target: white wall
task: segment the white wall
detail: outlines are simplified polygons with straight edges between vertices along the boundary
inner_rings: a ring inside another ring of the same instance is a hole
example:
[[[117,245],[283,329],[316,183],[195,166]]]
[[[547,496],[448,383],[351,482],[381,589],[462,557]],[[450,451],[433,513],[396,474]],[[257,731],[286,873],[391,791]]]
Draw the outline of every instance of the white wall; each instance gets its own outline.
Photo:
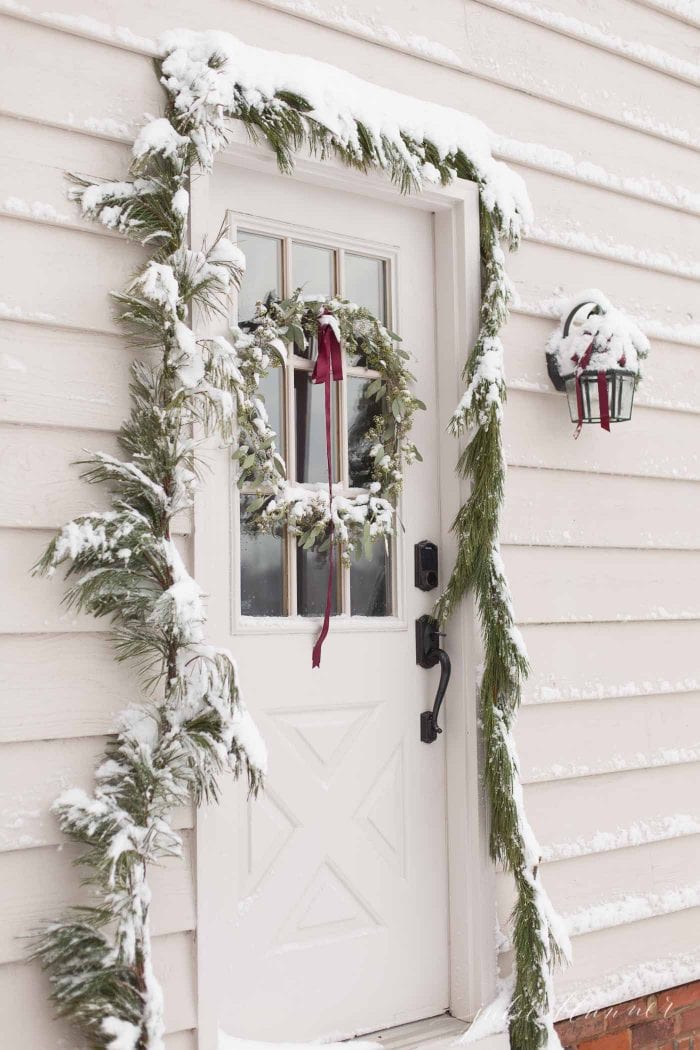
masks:
[[[80,219],[65,198],[65,170],[114,177],[125,171],[132,131],[144,112],[158,113],[163,101],[149,59],[123,34],[105,43],[106,27],[124,25],[145,37],[177,25],[231,30],[249,42],[324,58],[373,81],[476,113],[498,133],[497,152],[525,175],[536,212],[536,227],[508,266],[521,300],[505,332],[510,386],[506,428],[510,472],[504,529],[505,555],[533,666],[518,730],[527,800],[544,852],[544,874],[555,902],[574,922],[575,965],[557,984],[580,1004],[598,1005],[700,975],[700,956],[671,973],[653,961],[696,949],[700,938],[700,891],[696,888],[700,802],[699,521],[700,503],[700,326],[697,321],[700,227],[698,68],[700,25],[671,16],[655,0],[559,0],[555,11],[512,0],[441,0],[435,4],[319,0],[207,0],[196,7],[181,0],[61,0],[61,15],[89,16],[105,25],[42,14],[45,4],[34,1],[1,16],[0,231],[6,262],[0,288],[0,418],[3,479],[0,537],[7,600],[0,611],[1,711],[0,796],[0,918],[0,1015],[31,1050],[52,1050],[67,1033],[51,1021],[43,982],[16,938],[73,893],[75,878],[46,807],[63,785],[88,782],[112,718],[134,689],[127,672],[114,666],[100,625],[59,608],[60,585],[29,581],[27,571],[56,527],[95,501],[71,465],[84,448],[114,448],[114,434],[126,411],[128,356],[111,318],[107,289],[120,288],[140,257],[136,248]],[[551,326],[548,301],[557,287],[568,294],[592,284],[653,324],[653,352],[632,422],[606,435],[591,427],[574,443],[562,398],[548,386],[542,349]],[[156,955],[167,986],[169,1050],[193,1047],[196,1010],[193,940],[195,918],[194,875],[189,861],[156,874]],[[193,815],[183,812],[180,821],[191,856]],[[501,878],[498,899],[505,919],[510,889]],[[623,911],[617,904],[623,895],[639,898]]]

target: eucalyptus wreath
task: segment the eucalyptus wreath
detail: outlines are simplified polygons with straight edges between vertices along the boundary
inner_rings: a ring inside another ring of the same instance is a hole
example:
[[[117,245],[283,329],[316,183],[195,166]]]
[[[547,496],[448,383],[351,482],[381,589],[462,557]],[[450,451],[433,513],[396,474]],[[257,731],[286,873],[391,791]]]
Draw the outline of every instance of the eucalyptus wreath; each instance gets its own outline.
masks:
[[[403,467],[422,458],[410,436],[415,411],[426,408],[410,389],[415,379],[407,367],[409,353],[400,347],[400,337],[386,328],[368,309],[338,297],[323,298],[303,297],[299,289],[286,301],[272,296],[257,305],[255,317],[233,332],[234,342],[247,365],[248,388],[239,402],[239,443],[232,455],[239,465],[238,484],[263,490],[246,504],[246,527],[268,533],[286,526],[304,549],[326,550],[330,543],[331,528],[345,560],[368,550],[377,538],[388,538],[394,531],[395,505],[403,484]],[[271,430],[259,386],[269,367],[283,365],[285,360],[280,350],[289,342],[302,356],[309,356],[318,334],[319,318],[330,315],[337,323],[341,346],[348,359],[379,375],[370,378],[363,393],[367,409],[356,424],[350,474],[358,483],[351,492],[341,493],[339,484],[334,486],[332,505],[327,485],[292,485],[284,478],[284,465],[276,449],[276,437]]]

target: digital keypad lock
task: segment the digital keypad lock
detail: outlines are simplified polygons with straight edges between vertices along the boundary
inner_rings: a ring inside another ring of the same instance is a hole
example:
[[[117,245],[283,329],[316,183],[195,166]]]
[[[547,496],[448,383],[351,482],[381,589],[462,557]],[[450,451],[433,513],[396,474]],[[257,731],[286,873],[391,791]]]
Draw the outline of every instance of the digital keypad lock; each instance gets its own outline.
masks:
[[[426,539],[415,544],[414,550],[415,566],[415,586],[422,591],[430,591],[438,587],[438,549],[437,545]]]

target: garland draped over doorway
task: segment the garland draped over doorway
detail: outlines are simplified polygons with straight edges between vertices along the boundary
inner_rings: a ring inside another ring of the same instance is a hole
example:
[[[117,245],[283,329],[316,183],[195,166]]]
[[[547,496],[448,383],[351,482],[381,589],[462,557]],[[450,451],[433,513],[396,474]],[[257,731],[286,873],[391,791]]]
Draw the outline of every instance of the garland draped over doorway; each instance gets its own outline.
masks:
[[[195,169],[211,170],[215,153],[225,147],[231,120],[241,120],[252,138],[264,140],[274,151],[282,172],[292,172],[294,154],[304,148],[324,158],[334,156],[361,172],[380,168],[404,193],[460,178],[477,182],[480,202],[480,245],[483,275],[480,330],[464,367],[465,392],[450,421],[451,432],[466,438],[456,469],[472,491],[454,522],[459,555],[434,614],[444,624],[464,595],[473,590],[480,616],[484,651],[481,697],[492,858],[513,874],[517,891],[512,933],[514,986],[509,1015],[511,1045],[517,1050],[538,1050],[554,1036],[551,967],[568,949],[568,938],[539,881],[539,848],[526,818],[512,733],[528,661],[517,629],[498,541],[505,472],[501,427],[505,388],[500,328],[506,319],[509,293],[501,241],[514,249],[531,211],[521,179],[491,157],[488,129],[465,114],[376,87],[320,62],[248,47],[227,34],[178,31],[163,36],[157,68],[168,98],[165,116],[148,122],[135,140],[130,181],[79,181],[74,193],[85,214],[155,250],[117,302],[127,332],[148,354],[132,370],[132,410],[120,433],[124,461],[96,452],[85,471],[87,480],[112,486],[112,510],[80,517],[60,530],[38,568],[49,573],[65,561],[74,580],[66,598],[75,606],[112,619],[117,658],[135,661],[151,691],[152,700],[126,712],[97,772],[94,795],[73,788],[54,804],[63,832],[83,847],[81,858],[95,901],[44,927],[34,949],[51,979],[56,1012],[74,1022],[97,1050],[163,1050],[162,996],[150,961],[148,863],[179,851],[179,837],[167,821],[173,806],[193,796],[196,803],[216,796],[220,770],[247,771],[251,787],[257,789],[265,770],[265,748],[240,698],[234,658],[204,642],[205,613],[200,589],[185,569],[172,536],[173,517],[193,503],[197,461],[192,424],[236,441],[235,411],[247,398],[235,342],[196,340],[189,322],[192,310],[215,310],[244,273],[244,256],[224,237],[200,251],[188,245],[189,184]]]

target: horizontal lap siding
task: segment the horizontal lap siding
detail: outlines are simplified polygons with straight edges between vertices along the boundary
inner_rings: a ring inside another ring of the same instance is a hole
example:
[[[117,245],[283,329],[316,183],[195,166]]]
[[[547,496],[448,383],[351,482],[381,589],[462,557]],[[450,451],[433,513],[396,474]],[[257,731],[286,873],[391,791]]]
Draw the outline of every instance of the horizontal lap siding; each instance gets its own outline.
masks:
[[[657,621],[536,625],[524,625],[523,632],[530,654],[532,670],[524,688],[525,703],[547,703],[671,693],[700,690],[700,670],[697,653],[698,626],[695,622],[681,621],[673,622]]]
[[[113,728],[115,717],[124,707],[126,701],[139,695],[137,678],[126,665],[113,662],[111,642],[104,634],[59,634],[0,635],[0,740],[7,742],[47,740],[106,735]],[[80,666],[80,676],[66,674],[66,668]]]
[[[26,854],[13,852],[0,854],[0,878],[5,892],[0,906],[3,915],[0,925],[0,964],[22,961],[25,955],[22,939],[30,929],[36,928],[47,916],[56,914],[65,904],[74,905],[89,903],[89,893],[76,884],[74,864],[80,852],[69,846],[61,849],[50,847],[32,849]],[[151,881],[154,898],[151,913],[153,936],[159,936],[194,929],[195,921],[192,890],[194,877],[192,843],[193,832],[185,832],[182,858],[168,859],[153,869]]]
[[[31,581],[28,573],[44,552],[54,533],[48,530],[0,529],[0,570],[8,588],[15,597],[13,604],[0,608],[0,634],[75,632],[104,632],[105,623],[86,613],[77,611],[62,601],[65,590],[60,569],[52,578]],[[176,537],[176,542],[184,555],[188,554],[188,543],[181,537]]]
[[[0,375],[3,381],[0,396],[0,420],[5,423],[32,424],[44,427],[116,431],[129,409],[128,389],[130,356],[119,335],[61,330],[50,323],[30,324],[0,320]]]
[[[699,278],[693,279],[614,259],[599,257],[592,261],[591,256],[566,247],[527,241],[510,261],[508,269],[517,292],[525,302],[538,301],[551,297],[554,289],[559,286],[575,291],[586,286],[585,282],[593,270],[598,283],[607,289],[610,297],[635,314],[647,314],[677,325],[688,319],[689,305],[697,301]]]
[[[54,1019],[47,1004],[48,987],[36,963],[16,962],[0,966],[0,1015],[3,1019],[3,1035],[10,1047],[26,1047],[32,1050],[64,1050],[68,1046],[82,1050],[82,1045],[76,1043],[73,1031],[69,1026]],[[189,1031],[196,1025],[196,984],[193,966],[194,951],[192,933],[183,932],[155,938],[153,944],[154,967],[160,976],[165,990],[165,1019],[166,1031],[176,1033]],[[166,1042],[167,1050],[172,1048]]]
[[[85,738],[27,741],[2,744],[0,771],[0,852],[58,844],[63,840],[57,823],[50,811],[51,804],[62,791],[74,786],[89,790],[92,783],[94,767],[104,751],[105,739],[94,736]],[[173,823],[176,828],[190,828],[194,825],[190,807],[181,807],[174,812]]]
[[[635,408],[633,422],[615,428],[613,437],[597,427],[588,426],[579,442],[572,441],[573,428],[564,397],[555,398],[546,393],[515,390],[510,393],[504,423],[504,433],[507,461],[511,465],[641,477],[700,480],[700,416],[681,412],[673,413],[641,405]],[[585,479],[581,478],[580,499],[585,502]],[[546,508],[542,507],[543,516],[546,521]],[[535,347],[533,353],[542,349]]]
[[[686,344],[654,338],[654,353],[642,363],[645,381],[635,393],[635,405],[695,413],[700,413],[700,392],[695,381],[700,363],[700,337],[697,344]],[[557,395],[547,375],[545,356],[532,354],[532,345],[545,345],[552,328],[552,319],[512,312],[503,334],[509,346],[507,381],[511,389],[543,393],[556,399]]]
[[[507,543],[566,547],[668,549],[700,550],[700,534],[696,525],[700,518],[700,482],[661,478],[575,472],[566,468],[544,470],[533,467],[512,467],[509,471],[501,539]]]
[[[505,430],[509,475],[501,541],[532,665],[518,731],[529,813],[544,850],[544,872],[555,903],[575,927],[575,967],[559,980],[560,993],[599,985],[614,968],[627,969],[698,942],[700,913],[691,893],[700,832],[700,668],[697,661],[700,492],[699,338],[655,340],[631,423],[607,435],[591,427],[574,443],[563,398],[550,388],[542,353],[552,322],[543,316],[554,293],[597,285],[633,312],[668,326],[691,325],[698,296],[698,206],[677,194],[683,211],[653,201],[658,188],[696,187],[697,89],[683,79],[589,41],[575,25],[560,31],[506,9],[509,3],[450,0],[433,8],[386,0],[379,20],[371,0],[354,0],[352,33],[338,23],[335,3],[319,0],[311,19],[285,11],[285,0],[206,0],[206,25],[234,28],[246,40],[297,53],[333,55],[331,60],[375,82],[473,112],[501,135],[500,153],[517,155],[520,143],[540,143],[590,165],[563,175],[548,170],[557,160],[541,153],[516,166],[527,181],[536,211],[536,226],[508,267],[521,302],[505,329],[509,391]],[[27,571],[57,526],[76,513],[105,504],[103,495],[86,490],[73,463],[85,449],[115,450],[118,427],[128,408],[129,363],[107,292],[122,287],[144,254],[84,220],[65,198],[65,170],[103,177],[124,174],[131,131],[145,112],[158,112],[163,102],[148,57],[46,24],[42,5],[30,0],[28,20],[1,16],[0,235],[13,258],[0,293],[0,452],[5,497],[0,510],[0,553],[9,601],[0,617],[0,880],[7,886],[6,935],[0,942],[0,997],[25,1046],[54,1050],[67,1030],[50,1022],[41,975],[21,959],[14,934],[76,896],[76,885],[48,807],[58,791],[74,782],[86,787],[117,711],[139,693],[129,669],[113,665],[104,626],[60,606],[61,583],[30,581]],[[154,874],[155,955],[169,1006],[167,1050],[195,1049],[193,814],[183,809],[175,818],[185,837],[185,862]],[[555,10],[608,33],[652,45],[685,62],[697,59],[700,30],[629,0],[597,12],[586,0],[561,0]],[[159,5],[63,0],[61,13],[96,17],[147,36],[192,20],[191,4],[178,0]],[[627,894],[639,898],[648,918],[616,918],[614,904]],[[453,50],[436,62],[410,53],[421,36]],[[399,31],[390,47],[370,42],[382,22]],[[499,914],[505,923],[511,890],[499,876]],[[600,187],[607,174],[628,180],[624,193]],[[570,69],[586,70],[584,86]]]
[[[40,318],[106,334],[117,331],[113,306],[106,292],[124,287],[144,257],[143,251],[137,246],[109,237],[95,236],[87,232],[5,216],[0,218],[0,238],[13,258],[13,266],[7,269],[3,281],[3,295],[6,301],[27,314],[40,313]],[[75,294],[79,287],[80,299]]]

